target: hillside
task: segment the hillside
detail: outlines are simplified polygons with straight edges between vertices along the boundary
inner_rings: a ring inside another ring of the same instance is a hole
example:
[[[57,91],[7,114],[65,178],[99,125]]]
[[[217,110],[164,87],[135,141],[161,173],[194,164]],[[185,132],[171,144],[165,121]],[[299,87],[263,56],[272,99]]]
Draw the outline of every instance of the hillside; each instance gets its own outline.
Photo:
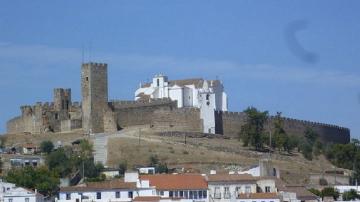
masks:
[[[212,138],[195,138],[187,137],[185,142],[185,137],[175,136],[162,136],[146,127],[132,127],[126,129],[119,133],[110,135],[108,143],[108,165],[111,167],[117,167],[120,162],[127,162],[128,168],[132,168],[137,165],[148,165],[150,156],[156,155],[161,162],[167,163],[169,168],[185,168],[200,172],[209,172],[212,168],[220,171],[237,170],[258,164],[259,159],[268,157],[267,153],[256,152],[242,146],[241,142],[236,139]],[[308,161],[295,151],[292,155],[275,153],[271,155],[274,164],[280,168],[282,178],[289,183],[294,184],[301,184],[305,183],[309,173],[316,173],[333,167],[322,155],[312,161]],[[84,136],[82,131],[68,133],[57,133],[33,135],[17,134],[5,135],[6,139],[6,146],[19,146],[24,143],[31,143],[39,145],[44,140],[50,140],[55,143],[61,141],[63,145],[67,145],[76,139],[85,138],[89,136]]]
[[[203,172],[209,172],[209,170],[214,169],[221,171],[245,168],[249,167],[258,163],[259,159],[268,157],[268,153],[263,153],[250,150],[241,146],[241,142],[235,139],[209,138],[186,138],[186,145],[184,137],[166,136],[160,136],[153,132],[142,129],[139,136],[139,130],[131,130],[117,137],[113,137],[109,139],[108,152],[108,165],[116,166],[121,162],[126,161],[129,167],[136,165],[147,165],[151,155],[157,155],[160,160],[167,163],[170,168],[191,168]],[[311,162],[302,157],[302,155],[295,152],[293,155],[281,154],[274,152],[271,157],[275,165],[280,168],[282,178],[286,181],[293,184],[305,183],[309,173],[316,173],[333,167],[322,155]]]

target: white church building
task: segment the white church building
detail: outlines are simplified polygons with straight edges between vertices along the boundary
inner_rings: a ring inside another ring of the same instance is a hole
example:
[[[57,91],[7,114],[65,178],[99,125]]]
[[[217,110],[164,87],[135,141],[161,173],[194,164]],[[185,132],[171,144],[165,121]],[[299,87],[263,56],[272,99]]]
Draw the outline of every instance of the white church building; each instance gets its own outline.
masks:
[[[159,75],[155,75],[151,83],[140,84],[140,88],[135,91],[135,100],[147,100],[154,99],[169,98],[172,100],[177,101],[178,108],[191,107],[200,108],[200,115],[203,122],[204,133],[215,133],[215,117],[214,110],[227,111],[227,96],[224,90],[223,84],[218,80],[205,80],[200,78],[179,80],[168,80],[167,76]]]

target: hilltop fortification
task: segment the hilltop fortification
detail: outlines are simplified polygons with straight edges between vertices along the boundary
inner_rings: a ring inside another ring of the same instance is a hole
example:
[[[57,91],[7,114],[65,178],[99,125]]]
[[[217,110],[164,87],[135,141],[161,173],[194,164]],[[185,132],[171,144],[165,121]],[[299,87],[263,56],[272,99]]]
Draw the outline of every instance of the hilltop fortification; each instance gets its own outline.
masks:
[[[178,100],[173,100],[170,98],[153,99],[149,97],[135,101],[115,100],[108,101],[108,87],[107,64],[99,63],[86,63],[81,65],[81,79],[82,103],[71,101],[71,90],[60,88],[54,89],[54,98],[52,103],[37,103],[31,106],[21,106],[21,115],[12,119],[7,122],[7,133],[19,133],[26,132],[30,133],[59,132],[70,131],[76,129],[83,129],[85,133],[91,133],[114,132],[130,126],[141,125],[147,125],[151,130],[164,132],[165,131],[172,131],[195,132],[201,133],[205,131],[212,133],[222,134],[229,137],[237,137],[242,125],[246,123],[246,115],[241,112],[231,112],[220,110],[216,110],[216,102],[212,102],[218,100],[227,101],[224,93],[222,84],[218,94],[223,95],[221,99],[216,99],[216,92],[212,88],[217,84],[211,81],[208,85],[206,80],[202,80],[202,85],[198,93],[200,106],[189,107],[185,106],[179,107]],[[318,133],[322,142],[346,143],[350,141],[350,129],[333,125],[308,121],[287,118],[283,118],[285,131],[289,134],[302,136],[307,128],[311,128]],[[269,118],[267,129],[271,129],[273,117]],[[177,86],[181,87],[181,80],[176,80]],[[221,108],[227,109],[224,103]],[[187,79],[187,85],[194,85],[189,83]]]

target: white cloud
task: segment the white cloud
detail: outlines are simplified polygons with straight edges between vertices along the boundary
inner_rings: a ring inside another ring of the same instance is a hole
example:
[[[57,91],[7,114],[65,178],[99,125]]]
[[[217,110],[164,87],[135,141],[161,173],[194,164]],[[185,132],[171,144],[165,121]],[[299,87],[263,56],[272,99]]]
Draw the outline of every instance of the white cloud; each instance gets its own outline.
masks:
[[[360,75],[349,72],[329,69],[314,69],[294,67],[289,67],[261,64],[240,64],[230,61],[223,61],[204,59],[192,59],[162,56],[126,55],[121,55],[114,53],[97,53],[93,58],[94,61],[107,62],[112,67],[119,68],[123,71],[136,69],[139,70],[150,68],[159,68],[159,70],[165,70],[169,72],[190,71],[200,73],[205,72],[216,73],[221,72],[226,78],[233,79],[239,78],[254,79],[260,79],[272,81],[278,81],[302,83],[306,84],[325,85],[351,87],[360,87]],[[6,59],[10,60],[23,61],[20,63],[37,64],[32,68],[39,68],[37,66],[44,68],[50,67],[54,64],[76,63],[81,61],[82,53],[81,49],[71,48],[56,48],[43,45],[17,45],[0,41],[0,58],[2,58],[1,66],[5,63],[11,63]]]

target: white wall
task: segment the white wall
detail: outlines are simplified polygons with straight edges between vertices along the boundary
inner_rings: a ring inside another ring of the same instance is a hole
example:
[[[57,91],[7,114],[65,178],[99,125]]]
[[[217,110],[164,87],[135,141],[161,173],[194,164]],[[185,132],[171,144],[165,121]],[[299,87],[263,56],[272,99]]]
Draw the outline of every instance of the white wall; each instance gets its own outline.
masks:
[[[236,202],[280,202],[280,199],[276,198],[272,199],[237,199]]]
[[[277,192],[276,185],[275,186],[275,181],[272,179],[260,179],[262,180],[258,180],[257,183],[258,187],[260,188],[262,192],[265,192],[266,188],[265,190],[266,187],[270,187],[270,192]]]
[[[175,86],[169,89],[169,96],[171,99],[172,100],[176,100],[177,102],[177,106],[178,108],[182,108],[184,106],[183,101],[183,88],[182,88],[178,86]]]
[[[203,92],[199,94],[200,106],[200,117],[203,121],[203,132],[206,133],[211,133],[215,134],[215,110],[214,112],[215,105],[215,96],[213,93],[207,92]],[[207,96],[209,96],[209,98],[207,101]]]
[[[212,198],[213,201],[218,202],[229,202],[231,198],[232,199],[235,199],[239,193],[246,193],[246,188],[249,187],[250,189],[250,193],[256,193],[256,184],[254,183],[250,184],[244,183],[245,184],[241,183],[227,184],[213,183],[209,182],[208,186],[209,188],[209,193]],[[225,196],[225,187],[229,187],[229,191],[230,195],[227,199]],[[216,188],[219,188],[220,192],[220,195],[214,195],[216,194],[215,192]],[[239,189],[238,190],[238,191],[235,190]]]

